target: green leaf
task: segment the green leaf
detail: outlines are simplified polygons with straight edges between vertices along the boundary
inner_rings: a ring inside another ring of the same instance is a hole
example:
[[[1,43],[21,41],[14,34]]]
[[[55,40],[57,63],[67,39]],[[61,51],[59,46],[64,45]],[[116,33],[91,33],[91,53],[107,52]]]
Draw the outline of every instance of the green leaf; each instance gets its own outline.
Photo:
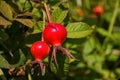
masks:
[[[26,59],[26,58],[22,50],[20,48],[19,50],[20,58],[18,63],[10,66],[15,67],[17,67],[24,64]]]
[[[65,18],[67,16],[68,10],[63,10],[59,8],[56,8],[52,13],[51,17],[54,22],[61,23]]]
[[[5,80],[7,80],[3,71],[2,70],[1,68],[0,71],[0,79]]]
[[[30,12],[27,12],[19,14],[18,13],[17,17],[32,17],[32,13]]]
[[[107,60],[110,61],[117,61],[119,57],[119,56],[114,53],[115,54],[112,53],[108,55]]]
[[[118,45],[120,45],[120,39],[119,35],[120,37],[120,32],[114,32],[113,35],[114,39],[114,43]]]
[[[39,9],[35,8],[33,8],[32,13],[34,18],[38,18],[38,19],[42,17],[42,13]]]
[[[88,25],[85,23],[79,22],[75,22],[77,23],[69,23],[66,28],[68,33],[67,36],[67,38],[83,38],[89,35],[93,32],[93,28]]]
[[[5,27],[13,24],[9,21],[0,16],[0,26],[4,26]]]
[[[14,20],[30,28],[32,28],[34,24],[32,20],[30,19],[16,19]]]
[[[4,68],[8,69],[12,67],[11,66],[5,58],[1,55],[0,56],[0,68]]]
[[[69,64],[69,60],[70,59],[66,58],[64,64],[64,69],[65,77],[69,71],[70,63]]]
[[[30,1],[29,0],[27,1],[25,0],[24,4],[25,2],[24,7],[24,11],[31,11],[32,7],[32,5]]]
[[[89,54],[94,50],[96,46],[95,47],[96,43],[95,45],[95,40],[92,38],[89,39],[89,41],[88,39],[84,45],[83,51],[85,54]]]
[[[2,14],[3,15],[7,18],[7,19],[12,20],[13,16],[12,9],[9,4],[8,5],[5,1],[1,0],[0,3],[0,11]]]
[[[38,21],[34,26],[33,34],[34,33],[38,33],[42,32],[42,31],[43,27],[42,29],[43,26],[43,22],[42,21]]]
[[[0,31],[0,42],[3,42],[9,38],[8,34],[1,30]]]
[[[97,28],[97,32],[102,35],[105,36],[112,38],[112,36],[107,32],[108,31],[102,28]]]

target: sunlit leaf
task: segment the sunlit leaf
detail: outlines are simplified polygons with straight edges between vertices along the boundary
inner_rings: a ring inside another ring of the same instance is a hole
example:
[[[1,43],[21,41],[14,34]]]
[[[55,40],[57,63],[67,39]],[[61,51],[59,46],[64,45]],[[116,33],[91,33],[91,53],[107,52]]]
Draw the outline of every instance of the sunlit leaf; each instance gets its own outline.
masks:
[[[51,17],[53,18],[51,19],[55,22],[61,23],[65,18],[67,16],[68,10],[63,10],[59,8],[58,8],[54,10]]]
[[[33,17],[38,18],[42,17],[42,12],[38,9],[37,8],[33,8],[32,12],[33,16]]]
[[[27,1],[25,0],[24,4],[25,2],[24,9],[26,11],[31,11],[32,7],[32,5],[30,1],[28,0]]]
[[[0,11],[2,14],[3,15],[7,18],[7,19],[12,20],[13,16],[12,10],[9,4],[8,5],[5,1],[1,0],[0,3]]]
[[[40,33],[42,31],[43,23],[44,22],[41,21],[37,22],[34,26],[33,34],[34,33]]]
[[[7,69],[11,68],[11,66],[5,58],[1,55],[0,56],[0,68],[7,68]]]
[[[93,32],[93,28],[92,28],[88,25],[85,23],[79,22],[75,22],[77,23],[69,23],[66,28],[68,33],[67,37],[70,38],[83,38],[89,35]]]
[[[32,14],[31,12],[24,12],[26,13],[18,14],[17,17],[23,17],[21,16],[28,17],[30,16],[31,18]]]
[[[9,21],[0,16],[0,26],[5,26],[5,27],[10,25],[13,24]]]
[[[24,25],[30,28],[32,28],[34,24],[32,20],[30,19],[14,19],[18,22],[19,22]]]

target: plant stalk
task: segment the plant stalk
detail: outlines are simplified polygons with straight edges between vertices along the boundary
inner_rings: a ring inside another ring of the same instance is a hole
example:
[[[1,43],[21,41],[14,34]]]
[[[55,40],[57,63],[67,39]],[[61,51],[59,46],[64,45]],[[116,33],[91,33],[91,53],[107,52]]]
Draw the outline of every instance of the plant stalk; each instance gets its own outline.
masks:
[[[110,22],[110,24],[108,30],[108,34],[111,35],[112,35],[112,32],[116,18],[117,16],[119,4],[119,0],[116,0],[115,7],[112,18]],[[108,35],[104,40],[102,48],[104,50],[106,47],[107,42],[108,44],[109,39]]]
[[[52,22],[51,16],[49,10],[48,6],[47,6],[45,2],[44,5],[46,12],[48,19],[49,23]]]

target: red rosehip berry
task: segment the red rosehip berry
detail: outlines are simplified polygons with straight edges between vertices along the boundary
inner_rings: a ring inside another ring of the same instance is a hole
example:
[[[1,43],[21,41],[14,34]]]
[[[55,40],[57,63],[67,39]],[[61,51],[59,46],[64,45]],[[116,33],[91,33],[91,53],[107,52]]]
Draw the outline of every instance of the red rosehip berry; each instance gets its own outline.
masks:
[[[32,54],[35,59],[35,60],[27,64],[32,64],[33,66],[31,70],[32,75],[34,73],[34,69],[37,67],[39,67],[40,70],[39,70],[38,74],[39,76],[41,70],[42,75],[46,74],[45,73],[45,64],[41,61],[48,56],[50,51],[50,48],[49,47],[45,42],[41,41],[36,41],[38,42],[34,42],[30,48],[30,50]]]
[[[45,28],[43,32],[43,37],[45,42],[52,45],[52,46],[61,45],[66,38],[67,34],[66,28],[62,25],[57,23],[48,23],[48,24]]]
[[[97,16],[101,16],[99,15],[103,14],[104,11],[102,6],[97,6],[93,8],[93,13]]]
[[[58,23],[51,22],[49,23],[48,24],[45,28],[43,32],[43,37],[45,42],[53,46],[53,51],[51,56],[50,67],[51,65],[51,64],[53,61],[54,60],[57,67],[58,69],[58,66],[56,56],[56,52],[57,50],[62,51],[64,55],[65,55],[69,58],[74,58],[67,49],[66,49],[62,47],[62,43],[63,43],[67,36],[67,32],[66,28],[62,25]]]
[[[49,53],[50,49],[48,45],[44,42],[40,41],[36,41],[38,42],[34,42],[31,47],[30,50],[35,59],[35,60],[40,61],[47,57]]]

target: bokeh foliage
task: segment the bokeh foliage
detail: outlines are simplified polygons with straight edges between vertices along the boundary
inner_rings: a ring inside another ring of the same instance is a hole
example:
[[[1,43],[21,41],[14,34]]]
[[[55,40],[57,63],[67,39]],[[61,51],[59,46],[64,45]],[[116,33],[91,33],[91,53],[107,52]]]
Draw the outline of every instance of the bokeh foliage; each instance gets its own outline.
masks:
[[[118,0],[45,0],[45,3],[49,5],[50,9],[51,17],[54,22],[57,22],[62,24],[65,25],[68,32],[67,38],[65,42],[63,44],[64,47],[69,49],[72,55],[73,55],[78,59],[76,60],[69,60],[65,56],[60,54],[62,52],[58,52],[57,56],[59,67],[58,71],[55,67],[52,71],[50,71],[48,67],[45,76],[37,76],[37,68],[33,76],[30,72],[31,65],[30,67],[29,67],[25,70],[26,74],[22,76],[17,76],[11,75],[8,73],[9,69],[14,68],[20,67],[33,60],[35,59],[32,57],[29,49],[32,43],[36,41],[41,40],[41,34],[43,29],[48,22],[47,18],[43,4],[39,4],[31,1],[32,0],[0,0],[0,80],[116,80],[120,79],[120,24],[120,1]],[[104,12],[100,17],[96,17],[92,12],[92,8],[96,6],[96,5],[100,5],[104,8]],[[43,61],[47,64],[49,64],[49,57],[48,57]]]

